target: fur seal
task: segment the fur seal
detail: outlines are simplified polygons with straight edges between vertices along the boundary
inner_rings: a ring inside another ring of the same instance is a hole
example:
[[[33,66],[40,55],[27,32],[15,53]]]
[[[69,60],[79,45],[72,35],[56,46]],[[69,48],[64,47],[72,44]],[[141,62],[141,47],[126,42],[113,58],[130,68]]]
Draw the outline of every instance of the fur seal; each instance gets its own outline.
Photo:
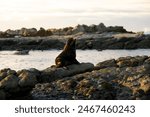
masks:
[[[64,47],[62,52],[56,57],[55,61],[56,67],[63,67],[73,64],[79,64],[79,63],[76,59],[76,49],[75,45],[76,39],[70,38],[69,38],[66,43]]]

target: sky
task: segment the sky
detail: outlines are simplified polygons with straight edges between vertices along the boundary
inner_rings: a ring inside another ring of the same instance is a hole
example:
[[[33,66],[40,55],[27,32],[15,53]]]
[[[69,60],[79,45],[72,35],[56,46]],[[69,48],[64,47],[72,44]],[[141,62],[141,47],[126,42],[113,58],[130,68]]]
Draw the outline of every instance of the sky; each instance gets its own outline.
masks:
[[[107,26],[117,26],[115,25],[124,26],[127,30],[132,31],[141,31],[150,32],[150,0],[0,0],[0,30],[3,31],[7,29],[19,29],[23,27],[29,28],[33,28],[34,27],[38,29],[43,26],[45,29],[52,28],[61,28],[69,26],[75,26],[78,24],[85,24],[89,25],[93,24],[97,24],[97,25],[102,22]]]

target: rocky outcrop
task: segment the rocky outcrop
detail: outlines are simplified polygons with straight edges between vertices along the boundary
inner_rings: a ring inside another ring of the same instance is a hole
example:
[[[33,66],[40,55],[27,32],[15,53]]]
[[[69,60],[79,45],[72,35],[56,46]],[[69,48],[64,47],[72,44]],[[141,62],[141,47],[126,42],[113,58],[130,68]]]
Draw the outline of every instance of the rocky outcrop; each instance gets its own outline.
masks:
[[[37,70],[33,68],[28,70],[24,70],[16,71],[9,69],[4,69],[0,71],[0,99],[42,99],[46,100],[51,99],[51,100],[62,99],[70,99],[77,100],[81,99],[100,100],[108,99],[115,100],[137,100],[142,99],[140,100],[150,99],[150,56],[136,56],[134,57],[123,57],[116,59],[109,60],[98,63],[95,67],[90,63],[83,63],[79,65],[73,65],[67,66],[63,68],[57,68],[51,67],[46,69],[42,71]]]
[[[28,70],[21,70],[16,72],[16,71],[9,69],[2,69],[0,72],[0,95],[1,93],[0,99],[24,99],[23,97],[27,95],[29,95],[29,91],[32,90],[32,89],[37,83],[50,82],[54,81],[58,79],[62,79],[64,77],[68,76],[72,76],[76,74],[83,73],[88,71],[92,71],[94,67],[94,65],[90,63],[80,63],[82,64],[75,65],[71,65],[64,68],[51,68],[51,67],[46,69],[42,71],[37,70],[33,68]],[[27,99],[29,99],[28,97]]]
[[[0,72],[0,78],[1,76],[0,83],[0,99],[18,99],[19,96],[22,96],[27,94],[30,92],[25,92],[31,90],[35,85],[37,83],[37,79],[39,75],[39,74],[37,75],[35,71],[31,70],[30,71],[28,70],[22,70],[17,72],[13,70],[9,69],[2,69]]]
[[[144,99],[150,99],[150,71],[149,73],[150,67],[149,60],[150,58],[147,56],[138,56],[134,57],[123,57],[116,60],[113,59],[99,63],[95,66],[97,68],[91,72],[88,72],[71,76],[69,77],[65,77],[62,79],[57,79],[57,80],[50,83],[43,83],[37,84],[33,90],[31,92],[33,99],[91,99],[98,99],[96,100],[103,99],[111,99],[120,100],[125,99],[123,100]]]
[[[123,33],[109,32],[105,32],[103,33],[98,34],[94,33],[81,33],[73,35],[65,36],[58,36],[54,35],[46,37],[23,37],[17,38],[19,37],[13,38],[0,38],[0,49],[3,50],[40,50],[59,49],[63,49],[63,45],[64,46],[66,41],[68,38],[72,38],[76,39],[76,48],[79,49],[95,49],[99,50],[108,49],[138,49],[136,48],[145,49],[150,48],[150,44],[149,46],[150,40],[150,36],[148,35],[142,35],[130,33]]]
[[[58,36],[65,35],[72,35],[83,32],[84,33],[94,33],[111,32],[119,32],[123,33],[128,32],[121,26],[111,26],[107,27],[102,23],[98,24],[100,25],[94,25],[94,24],[89,26],[84,24],[82,25],[78,25],[74,27],[68,27],[57,29],[47,29],[47,30],[41,27],[38,31],[36,28],[32,28],[26,29],[28,28],[22,28],[17,30],[13,30],[9,29],[3,32],[1,30],[0,35],[1,38],[16,37],[22,37],[20,36],[27,37],[34,37],[41,36],[41,37],[45,36],[58,35]]]
[[[62,49],[65,43],[68,38],[73,38],[77,40],[76,45],[77,49],[95,49],[99,50],[108,49],[138,49],[136,48],[145,49],[150,48],[150,35],[144,35],[144,33],[143,32],[139,32],[135,33],[126,31],[122,26],[106,26],[102,23],[95,25],[94,24],[89,26],[84,24],[82,25],[78,25],[74,27],[68,27],[57,29],[45,29],[41,27],[39,30],[32,28],[26,29],[28,28],[22,28],[17,30],[13,30],[9,29],[5,31],[4,32],[0,31],[0,49],[3,50],[41,50],[58,49]]]

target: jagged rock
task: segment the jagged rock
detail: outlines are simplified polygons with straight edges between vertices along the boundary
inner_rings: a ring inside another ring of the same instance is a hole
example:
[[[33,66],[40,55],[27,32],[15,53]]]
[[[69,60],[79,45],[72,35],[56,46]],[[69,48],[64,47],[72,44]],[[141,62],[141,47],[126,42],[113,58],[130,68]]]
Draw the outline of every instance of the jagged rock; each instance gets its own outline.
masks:
[[[36,36],[37,32],[37,29],[33,28],[29,29],[23,28],[19,31],[19,35],[27,37],[28,36]]]
[[[0,71],[0,76],[1,80],[8,76],[9,75],[16,75],[16,71],[14,70],[9,69],[11,68],[6,68],[1,70]]]
[[[112,27],[114,26],[109,26],[109,28],[108,26],[106,30],[109,32],[117,32],[126,33],[127,31],[121,26],[116,26]]]
[[[117,65],[120,67],[126,67],[129,66],[127,67],[131,66],[132,67],[137,66],[143,64],[143,62],[149,57],[147,56],[139,56],[133,57],[127,56],[129,57],[120,57],[120,58],[115,61],[117,61]]]
[[[18,73],[14,70],[11,70],[11,69],[7,71],[7,75],[16,75]]]
[[[144,56],[138,56],[134,57],[126,57],[120,58],[116,60],[110,60],[103,62],[100,63],[100,69],[94,70],[92,72],[88,72],[71,76],[69,77],[65,77],[54,81],[50,83],[36,85],[34,89],[31,92],[33,99],[120,99],[128,100],[139,99],[150,99],[150,76],[150,66],[147,62],[149,58],[150,57]],[[115,63],[119,61],[125,61],[123,65],[118,67]],[[136,61],[135,63],[131,61]]]
[[[45,36],[46,34],[46,30],[45,29],[41,27],[39,31],[37,33],[38,36]]]
[[[79,50],[80,49],[132,49],[143,48],[145,49],[150,48],[150,43],[149,45],[150,40],[150,36],[148,35],[144,35],[142,32],[141,34],[137,33],[128,32],[121,26],[111,26],[107,27],[102,23],[98,24],[100,25],[94,25],[94,24],[89,26],[87,25],[78,25],[75,27],[68,27],[60,29],[47,29],[41,28],[37,32],[37,29],[33,28],[22,28],[17,30],[13,30],[9,29],[4,32],[0,31],[0,37],[2,38],[0,41],[0,49],[5,50],[10,50],[21,49],[25,50],[30,49],[61,49],[62,47],[62,42],[70,36],[74,38],[81,39],[83,38],[88,39],[91,35],[94,41],[86,43],[86,40],[80,42],[79,46],[77,46]],[[55,44],[51,44],[53,43],[53,39],[57,39],[59,41]],[[36,35],[36,38],[26,38],[25,40],[25,37],[33,37],[31,36],[35,37]],[[50,41],[46,41],[50,43],[48,43],[42,42],[46,40],[45,39]],[[107,39],[103,37],[110,37],[112,38]],[[40,38],[40,41],[38,41],[38,38]],[[4,38],[8,38],[9,39],[4,39]],[[44,39],[43,36],[45,36],[45,37]]]
[[[4,32],[11,37],[15,37],[13,36],[18,35],[18,31],[17,30],[13,30],[9,29]]]
[[[86,30],[87,26],[85,25],[77,25],[73,30],[74,34],[81,32],[86,32]]]
[[[48,68],[42,71],[39,71],[33,68],[29,70],[23,70],[17,71],[17,74],[14,70],[8,69],[4,69],[0,70],[0,78],[1,78],[0,83],[0,99],[11,99],[14,95],[18,99],[23,99],[17,95],[21,93],[21,96],[28,96],[33,98],[31,99],[74,99],[78,100],[85,99],[97,100],[102,99],[116,99],[120,100],[122,99],[126,100],[141,99],[145,100],[146,99],[150,99],[150,66],[149,61],[150,57],[146,56],[137,56],[133,57],[122,57],[115,60],[114,59],[98,63],[98,69],[94,69],[93,64],[89,63],[82,63],[78,65],[72,65],[62,68],[56,68],[54,67]],[[122,64],[119,66],[118,62],[122,61]],[[28,92],[25,95],[24,92]],[[3,73],[5,75],[1,75]],[[29,98],[24,98],[27,99]]]
[[[92,73],[88,72],[87,73],[76,75],[72,77],[63,78],[63,79],[55,81],[51,83],[37,84],[33,90],[32,90],[31,94],[33,99],[114,99],[115,97],[114,89],[111,84],[100,78],[95,78]]]
[[[4,72],[0,73],[0,80],[4,79],[7,75],[7,72]]]
[[[14,91],[15,92],[17,88],[18,90],[18,83],[20,79],[16,76],[14,75],[8,75],[8,76],[4,78],[4,79],[0,81],[0,88],[3,89],[7,90],[8,92],[8,90],[13,92]]]
[[[80,64],[76,64],[70,65],[66,67],[60,68],[51,68],[51,67],[46,69],[42,71],[41,76],[42,80],[45,81],[52,81],[63,78],[64,77],[75,75],[81,73],[87,72],[88,71],[92,71],[94,67],[95,66],[91,63],[82,63]]]
[[[99,63],[95,66],[95,69],[100,69],[108,67],[117,67],[117,65],[115,59],[111,59],[111,60],[104,61]]]
[[[102,32],[104,32],[106,30],[106,26],[102,23],[101,22],[98,26],[97,24],[97,31]]]
[[[20,78],[19,85],[21,87],[33,87],[37,82],[37,78],[35,74],[30,72],[26,70],[25,70],[21,72],[18,77]]]

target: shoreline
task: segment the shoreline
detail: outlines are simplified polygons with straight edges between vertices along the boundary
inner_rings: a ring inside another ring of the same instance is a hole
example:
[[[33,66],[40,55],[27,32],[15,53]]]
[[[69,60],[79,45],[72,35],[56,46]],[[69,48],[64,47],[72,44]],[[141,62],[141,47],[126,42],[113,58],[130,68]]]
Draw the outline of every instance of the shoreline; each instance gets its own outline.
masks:
[[[79,49],[83,50],[90,49],[102,50],[109,49],[146,49],[150,48],[150,35],[143,35],[128,33],[122,33],[110,32],[107,32],[99,34],[93,33],[81,33],[74,35],[64,36],[60,36],[54,35],[46,37],[28,37],[10,38],[0,38],[0,50],[42,50],[59,49],[57,50],[63,49],[63,47],[65,44],[67,39],[71,37],[75,38],[76,40],[76,48]]]
[[[49,100],[57,99],[55,100],[64,99],[73,99],[78,100],[83,99],[98,100],[105,99],[118,100],[125,99],[129,100],[142,99],[150,99],[150,56],[137,56],[135,57],[121,57],[115,60],[116,59],[107,60],[99,63],[95,66],[91,63],[82,63],[79,65],[73,65],[67,66],[67,69],[63,68],[53,68],[49,67],[44,70],[40,71],[33,68],[29,70],[21,70],[17,71],[9,69],[0,70],[0,99],[27,99],[32,100],[30,99],[37,100],[42,99],[46,100],[51,99]]]
[[[56,63],[54,61],[56,57],[62,50],[48,50],[44,51],[38,50],[32,50],[27,54],[22,53],[24,54],[22,55],[18,54],[18,51],[4,51],[0,51],[0,57],[1,55],[0,61],[1,59],[1,64],[0,69],[6,68],[10,68],[15,70],[26,69],[35,68],[39,70],[42,70]],[[138,49],[136,50],[104,50],[100,51],[94,50],[76,50],[76,57],[79,62],[90,62],[94,64],[95,65],[100,62],[110,59],[116,59],[120,57],[133,56],[133,57],[138,55],[141,56],[145,55],[149,56],[150,54],[150,50],[148,49]],[[15,53],[17,52],[17,54]],[[88,56],[88,60],[87,58]]]

